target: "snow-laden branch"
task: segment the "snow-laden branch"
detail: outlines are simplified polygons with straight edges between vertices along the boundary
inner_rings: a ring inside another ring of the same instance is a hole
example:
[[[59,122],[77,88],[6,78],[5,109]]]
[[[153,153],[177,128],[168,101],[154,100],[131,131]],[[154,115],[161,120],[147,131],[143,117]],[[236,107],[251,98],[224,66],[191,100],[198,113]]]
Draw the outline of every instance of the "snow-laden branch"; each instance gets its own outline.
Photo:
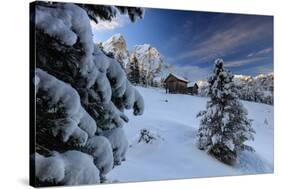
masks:
[[[133,109],[134,115],[142,115],[144,108],[144,102],[142,96],[129,82],[124,71],[116,60],[105,55],[93,41],[93,36],[89,18],[84,6],[67,3],[49,3],[41,2],[36,4],[35,24],[36,28],[36,67],[34,81],[36,92],[37,118],[36,122],[38,149],[36,156],[36,176],[40,181],[67,184],[86,184],[100,182],[113,167],[114,162],[119,165],[124,158],[128,147],[128,142],[122,128],[124,122],[128,122],[128,118],[125,114],[124,109]],[[141,9],[129,9],[125,8],[123,13],[127,13],[132,20],[138,15],[142,14]],[[105,7],[101,10],[95,7],[96,14],[112,10]],[[51,168],[55,168],[55,172],[51,172]],[[73,168],[74,172],[69,173]],[[100,134],[105,136],[96,136]],[[52,153],[56,151],[61,153]]]
[[[77,141],[80,145],[84,145],[86,142],[88,137],[94,136],[96,129],[96,125],[95,121],[83,108],[80,103],[80,97],[76,90],[69,85],[57,79],[53,76],[40,69],[36,69],[36,75],[35,80],[37,92],[41,91],[45,92],[47,96],[50,100],[49,107],[61,103],[61,108],[63,108],[66,114],[52,121],[53,125],[50,125],[50,129],[54,136],[61,136],[63,142],[67,142],[71,138]]]
[[[98,183],[100,182],[99,171],[93,162],[92,156],[86,154],[78,151],[68,151],[64,153],[51,152],[53,153],[50,157],[45,157],[36,152],[35,157],[35,162],[36,168],[35,170],[37,178],[42,182],[48,182],[61,183],[65,185],[91,184]]]

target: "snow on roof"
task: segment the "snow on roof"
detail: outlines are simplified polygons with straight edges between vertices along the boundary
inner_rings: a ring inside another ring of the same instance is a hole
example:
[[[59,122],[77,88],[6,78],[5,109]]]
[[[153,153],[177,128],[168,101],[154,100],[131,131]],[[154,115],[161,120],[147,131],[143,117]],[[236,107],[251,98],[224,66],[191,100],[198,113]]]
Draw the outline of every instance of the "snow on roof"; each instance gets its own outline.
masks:
[[[178,79],[179,80],[186,82],[189,82],[187,79],[181,76],[177,75],[173,73],[171,73],[168,75],[167,79],[169,76],[170,75],[171,75]]]
[[[197,85],[196,81],[194,81],[189,83],[188,84],[187,86],[189,87],[193,87],[196,83]]]

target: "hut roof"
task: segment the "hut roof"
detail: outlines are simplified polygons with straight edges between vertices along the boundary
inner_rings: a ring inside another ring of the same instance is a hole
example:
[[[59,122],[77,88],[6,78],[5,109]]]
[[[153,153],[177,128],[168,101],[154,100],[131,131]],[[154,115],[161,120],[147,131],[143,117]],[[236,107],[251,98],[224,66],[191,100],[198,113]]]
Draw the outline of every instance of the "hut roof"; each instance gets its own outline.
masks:
[[[176,79],[187,83],[189,82],[187,79],[181,76],[177,75],[173,73],[170,73],[165,80],[165,83],[167,79],[171,76],[175,77]]]
[[[193,82],[188,83],[188,87],[194,87],[196,84],[198,86],[196,82],[197,81],[193,81]]]

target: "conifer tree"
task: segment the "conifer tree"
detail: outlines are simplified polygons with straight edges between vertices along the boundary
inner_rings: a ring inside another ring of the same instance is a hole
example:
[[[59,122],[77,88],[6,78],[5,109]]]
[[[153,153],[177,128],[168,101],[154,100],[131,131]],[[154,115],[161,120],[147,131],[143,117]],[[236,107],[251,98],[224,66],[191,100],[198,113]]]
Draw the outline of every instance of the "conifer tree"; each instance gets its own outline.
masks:
[[[127,79],[126,74],[119,64],[114,58],[107,55],[93,42],[93,34],[90,19],[95,21],[104,20],[110,20],[116,15],[116,11],[127,14],[132,21],[141,16],[144,9],[109,6],[93,6],[81,4],[44,2],[36,1],[31,8],[31,32],[34,32],[35,54],[35,66],[31,72],[31,78],[35,92],[34,106],[36,106],[36,121],[35,128],[31,128],[35,134],[36,138],[35,150],[31,154],[35,168],[35,179],[30,182],[35,186],[66,185],[78,185],[104,182],[106,174],[115,166],[125,160],[125,156],[128,146],[128,142],[122,127],[128,120],[123,109],[133,109],[133,115],[141,115],[144,108],[143,98]]]
[[[140,82],[140,72],[138,63],[137,59],[133,54],[130,58],[129,67],[127,73],[128,71],[127,77],[128,75],[128,80],[132,82],[131,83],[135,84],[139,84]]]
[[[140,84],[145,87],[147,87],[148,83],[147,80],[147,76],[146,78],[147,74],[147,70],[146,72],[142,67],[140,70]]]
[[[210,100],[208,101],[206,110],[199,112],[198,117],[201,117],[200,127],[197,135],[198,139],[197,143],[199,149],[204,150],[219,160],[227,164],[232,165],[234,164],[238,154],[242,151],[247,150],[253,151],[254,149],[244,143],[248,140],[254,140],[254,131],[251,125],[251,121],[247,117],[247,111],[237,97],[233,81],[233,75],[228,71],[224,69],[224,63],[222,59],[217,59],[214,64],[213,74],[209,78],[209,91]]]

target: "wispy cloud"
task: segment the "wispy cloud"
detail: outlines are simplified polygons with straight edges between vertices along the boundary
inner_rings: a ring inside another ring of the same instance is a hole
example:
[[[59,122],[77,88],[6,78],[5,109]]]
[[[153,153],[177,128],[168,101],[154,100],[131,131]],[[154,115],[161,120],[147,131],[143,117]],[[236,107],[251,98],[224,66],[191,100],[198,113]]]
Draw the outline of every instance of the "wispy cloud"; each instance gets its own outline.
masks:
[[[261,61],[267,59],[264,57],[257,57],[253,58],[247,58],[233,61],[229,61],[225,63],[225,67],[237,67],[242,66],[256,62]]]
[[[237,67],[246,65],[259,62],[262,61],[270,59],[270,58],[272,55],[268,53],[271,53],[273,49],[270,46],[269,48],[265,48],[255,52],[248,54],[247,57],[243,58],[239,60],[230,61],[226,62],[225,66],[228,67]]]
[[[260,56],[265,55],[271,52],[272,52],[273,49],[270,47],[268,48],[267,48],[260,50],[256,52],[253,52],[247,55],[247,57],[249,57]]]
[[[97,23],[96,23],[93,21],[91,21],[91,23],[93,30],[99,31],[112,30],[125,26],[125,25],[130,22],[129,21],[127,17],[123,15],[118,15],[118,16],[112,19],[112,21],[101,20]]]
[[[194,64],[204,63],[209,60],[217,57],[222,56],[230,55],[240,50],[243,46],[260,39],[268,35],[271,30],[269,29],[271,23],[269,22],[265,24],[259,24],[257,19],[253,19],[248,22],[243,21],[244,17],[238,17],[227,23],[223,23],[226,25],[216,25],[217,27],[206,28],[206,30],[196,35],[197,41],[192,43],[191,47],[185,49],[172,59],[174,62],[186,59],[192,59]],[[257,53],[259,54],[266,53],[273,49],[264,49],[265,50]],[[217,19],[213,22],[216,24],[221,20]]]

